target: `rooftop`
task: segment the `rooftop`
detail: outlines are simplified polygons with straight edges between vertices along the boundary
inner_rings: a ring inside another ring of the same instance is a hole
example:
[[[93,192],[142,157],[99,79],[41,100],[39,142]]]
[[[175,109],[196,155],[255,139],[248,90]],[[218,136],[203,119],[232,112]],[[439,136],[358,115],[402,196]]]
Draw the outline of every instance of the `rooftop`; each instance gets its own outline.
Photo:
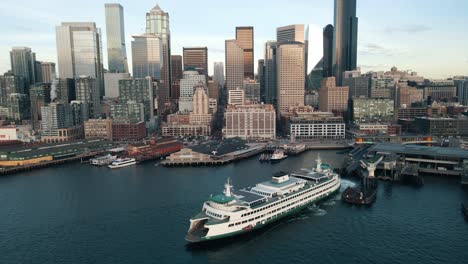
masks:
[[[213,155],[214,150],[217,156],[223,155],[237,151],[249,148],[245,143],[245,141],[239,138],[233,138],[231,139],[217,140],[211,141],[195,146],[191,148],[194,152],[196,152],[209,155]]]
[[[230,202],[234,200],[236,198],[232,197],[229,197],[223,194],[220,194],[210,197],[210,200],[216,203],[221,204],[225,204]]]
[[[459,148],[432,147],[424,146],[410,145],[406,145],[386,143],[380,143],[370,148],[370,151],[383,152],[397,153],[417,155],[421,155],[439,157],[446,157],[457,158],[468,159],[468,150],[466,150]]]

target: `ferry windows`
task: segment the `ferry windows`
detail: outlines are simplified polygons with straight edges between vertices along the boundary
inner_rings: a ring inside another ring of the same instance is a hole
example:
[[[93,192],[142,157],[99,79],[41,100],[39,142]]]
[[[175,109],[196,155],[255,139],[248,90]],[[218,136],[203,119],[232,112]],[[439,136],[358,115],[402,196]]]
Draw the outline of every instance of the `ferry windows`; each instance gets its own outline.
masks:
[[[228,227],[230,227],[234,226],[234,224],[229,224]]]

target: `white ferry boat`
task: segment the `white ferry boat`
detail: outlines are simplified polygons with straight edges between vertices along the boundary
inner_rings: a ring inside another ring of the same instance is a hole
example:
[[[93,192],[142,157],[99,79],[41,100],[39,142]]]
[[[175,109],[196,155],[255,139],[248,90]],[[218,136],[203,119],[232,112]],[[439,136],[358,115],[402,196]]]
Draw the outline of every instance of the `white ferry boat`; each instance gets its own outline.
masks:
[[[134,165],[136,164],[136,160],[133,158],[119,158],[112,162],[108,167],[112,169],[125,167],[129,166]]]
[[[286,155],[285,155],[284,151],[280,149],[276,149],[278,150],[275,150],[270,159],[271,162],[278,162],[286,158],[288,156]]]
[[[318,159],[316,167],[305,173],[279,173],[274,175],[270,181],[260,183],[253,187],[244,189],[234,192],[229,180],[225,185],[224,193],[212,197],[203,204],[202,211],[190,220],[190,226],[185,239],[191,243],[214,240],[244,233],[264,226],[299,210],[310,204],[326,198],[340,189],[340,176],[332,171],[331,166],[324,164]]]
[[[117,156],[109,154],[107,154],[107,155],[94,158],[90,160],[90,164],[92,165],[99,166],[109,165],[110,164],[117,159]]]

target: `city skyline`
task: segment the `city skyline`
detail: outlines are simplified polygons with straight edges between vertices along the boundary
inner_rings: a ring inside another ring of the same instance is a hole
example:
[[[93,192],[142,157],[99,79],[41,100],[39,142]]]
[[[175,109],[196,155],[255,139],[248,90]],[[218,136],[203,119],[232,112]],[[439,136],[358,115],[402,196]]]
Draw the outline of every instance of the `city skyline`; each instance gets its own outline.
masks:
[[[394,65],[401,69],[415,71],[429,78],[445,78],[468,73],[468,55],[464,48],[468,43],[468,37],[458,33],[463,31],[463,6],[468,7],[468,3],[454,0],[452,5],[436,1],[427,6],[426,1],[418,0],[409,3],[399,0],[386,8],[386,13],[395,14],[386,19],[382,19],[381,12],[374,12],[382,7],[377,1],[361,0],[357,3],[357,14],[359,18],[358,63],[363,72],[374,70],[387,70]],[[254,45],[255,63],[264,55],[264,45],[267,40],[274,40],[277,27],[295,24],[315,24],[323,28],[328,24],[333,24],[333,9],[334,1],[293,1],[286,6],[278,1],[274,1],[268,6],[263,6],[259,3],[249,3],[249,8],[245,8],[242,1],[237,4],[236,11],[228,14],[221,12],[223,4],[212,2],[201,5],[194,3],[184,3],[183,7],[174,2],[164,1],[150,1],[138,4],[128,1],[118,1],[124,8],[127,53],[131,62],[131,54],[129,47],[132,35],[141,34],[145,28],[144,14],[157,3],[171,15],[172,54],[182,54],[182,47],[199,46],[207,46],[209,54],[209,75],[213,74],[213,61],[224,61],[224,41],[235,35],[235,26],[254,26]],[[39,3],[0,3],[0,21],[4,25],[12,25],[1,30],[0,36],[3,41],[0,45],[0,73],[10,69],[8,54],[12,46],[27,46],[37,53],[37,60],[57,62],[54,28],[64,21],[95,22],[105,36],[105,17],[104,4],[109,1],[84,1],[66,4],[53,0],[49,0]],[[196,23],[191,23],[190,14],[197,13],[197,9],[208,15],[198,18]],[[263,8],[262,14],[271,14],[270,19],[259,19],[255,12]],[[104,65],[107,69],[107,43],[103,37]],[[424,14],[424,20],[432,23],[418,22],[418,14]],[[242,22],[236,15],[240,12],[244,13]],[[46,14],[50,12],[63,15],[53,17]],[[273,15],[280,11],[284,15],[280,17]],[[75,12],[65,12],[72,8]],[[214,23],[218,19],[224,23]],[[458,41],[446,41],[454,38]]]

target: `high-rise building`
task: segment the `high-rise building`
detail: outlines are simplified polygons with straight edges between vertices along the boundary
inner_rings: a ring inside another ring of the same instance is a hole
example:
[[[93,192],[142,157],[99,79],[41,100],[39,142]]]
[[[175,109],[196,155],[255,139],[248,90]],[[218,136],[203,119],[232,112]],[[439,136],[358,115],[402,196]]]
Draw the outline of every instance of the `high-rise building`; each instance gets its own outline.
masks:
[[[54,131],[58,129],[67,128],[72,126],[72,122],[71,118],[69,105],[61,103],[54,102],[46,106],[41,107],[41,112],[42,118],[41,123],[42,135],[49,135],[55,132]]]
[[[248,79],[247,78],[244,82],[244,86],[245,98],[246,101],[252,104],[257,104],[261,103],[260,92],[260,83],[256,81]]]
[[[124,79],[119,81],[119,104],[126,104],[131,101],[139,104],[143,104],[144,108],[144,118],[140,121],[147,121],[151,120],[154,116],[154,101],[153,86],[151,78],[142,78],[138,79]]]
[[[209,98],[206,92],[205,86],[201,82],[194,88],[193,103],[193,110],[190,114],[189,119],[189,123],[193,125],[211,125],[212,118],[212,114],[209,113]]]
[[[253,27],[236,27],[236,40],[238,45],[243,51],[243,60],[244,64],[243,68],[244,72],[244,78],[254,79],[254,31]]]
[[[323,33],[323,76],[324,78],[333,76],[333,67],[334,61],[333,63],[334,43],[334,29],[333,25],[329,24],[324,28]]]
[[[307,140],[314,139],[341,139],[345,137],[345,124],[343,121],[343,117],[336,116],[332,113],[327,112],[303,111],[298,111],[289,121],[289,132],[292,138],[297,139],[303,139]]]
[[[376,77],[370,78],[369,95],[372,98],[383,98],[392,99],[394,98],[395,86],[395,82],[393,78],[391,77],[387,77],[383,76],[381,77]]]
[[[120,121],[143,122],[145,121],[145,107],[143,103],[139,103],[135,101],[128,101],[124,103],[111,104],[110,114],[112,119]]]
[[[88,106],[89,118],[99,118],[101,113],[100,97],[98,85],[98,81],[94,78],[87,76],[81,76],[75,79],[76,99],[77,100],[87,104]]]
[[[362,76],[361,73],[360,69],[357,69],[353,71],[345,71],[343,74],[343,81],[344,85],[349,87],[349,99],[353,98],[354,97],[369,97],[369,77],[365,76]]]
[[[56,74],[55,63],[51,62],[42,62],[40,63],[41,71],[41,81],[44,83],[50,83],[56,78]]]
[[[260,100],[261,102],[265,102],[265,97],[266,99],[265,92],[265,63],[264,59],[259,59],[258,62],[257,75],[257,79],[260,85]]]
[[[24,78],[22,77],[7,75],[3,75],[5,76],[0,76],[0,106],[4,106],[5,108],[8,104],[7,103],[9,95],[13,93],[23,94],[25,93],[24,84]]]
[[[337,85],[342,85],[343,75],[344,71],[348,71],[356,69],[357,65],[357,50],[358,28],[358,19],[356,16],[356,0],[335,0],[334,13],[334,60],[334,75],[337,81]]]
[[[48,105],[51,101],[51,83],[42,83],[40,84],[36,84],[31,86],[30,91],[30,104],[32,127],[33,130],[40,130],[40,123],[42,119],[41,112],[41,107]]]
[[[131,42],[132,52],[132,60],[133,74],[134,78],[145,78],[149,76],[159,80],[161,80],[161,74],[163,66],[163,43],[162,39],[158,36],[153,34],[145,34],[138,36],[133,36],[134,40]]]
[[[277,46],[277,42],[272,41],[268,41],[265,45],[265,73],[264,71],[265,79],[265,101],[269,104],[273,104],[276,108],[277,102]]]
[[[72,127],[73,126],[79,126],[83,125],[85,121],[89,119],[88,106],[86,103],[80,101],[74,100],[70,102],[71,118]]]
[[[277,64],[277,100],[278,104],[277,108],[279,113],[283,115],[288,112],[291,107],[295,107],[304,106],[304,84],[305,80],[304,71],[305,64],[304,63],[305,57],[304,48],[304,44],[297,42],[287,42],[279,45],[277,49],[277,56],[276,60]]]
[[[459,78],[454,78],[454,83],[456,87],[458,100],[462,105],[468,105],[468,77],[463,77]]]
[[[179,112],[189,112],[193,111],[193,98],[194,88],[201,82],[206,87],[206,79],[205,75],[201,75],[196,71],[183,71],[183,79],[181,79],[180,84]]]
[[[219,85],[217,81],[213,80],[209,80],[208,83],[208,94],[209,98],[215,99],[218,100],[219,98]]]
[[[183,77],[183,67],[182,56],[180,55],[171,55],[171,72],[172,84],[171,99],[178,100],[180,96],[180,81]]]
[[[225,53],[226,69],[225,67],[226,73],[226,90],[234,90],[238,87],[243,87],[244,74],[245,70],[244,69],[244,51],[240,45],[237,40],[225,40]]]
[[[456,88],[453,80],[425,80],[424,83],[421,88],[425,89],[424,90],[424,97],[426,100],[429,96],[433,101],[452,101],[456,96]]]
[[[411,87],[405,84],[398,84],[398,88],[396,98],[396,106],[399,107],[409,107],[413,104],[411,103],[420,102],[424,100],[423,91],[422,89],[419,89],[415,87]]]
[[[335,77],[329,77],[323,79],[319,93],[319,110],[323,112],[331,112],[341,114],[348,110],[348,103],[349,89],[347,86],[343,87],[336,86],[336,81]]]
[[[214,62],[214,71],[213,80],[217,82],[221,87],[224,87],[225,83],[224,67],[224,63],[222,62]]]
[[[129,73],[120,73],[114,72],[116,73],[106,73],[104,74],[105,92],[105,97],[108,98],[117,98],[119,95],[119,81],[122,80],[131,78]]]
[[[296,25],[291,25],[280,27],[277,28],[276,34],[277,38],[276,38],[278,43],[296,42],[305,43],[305,38],[304,40],[305,35],[304,24],[294,24]]]
[[[101,32],[94,22],[63,22],[61,25],[56,27],[57,54],[59,77],[62,78],[77,78],[80,76],[88,76],[97,80],[97,85],[99,89],[100,96],[104,95],[103,65],[102,46],[102,41]]]
[[[158,99],[158,109],[167,109],[170,104],[171,90],[171,43],[170,34],[169,13],[165,12],[157,5],[151,9],[149,13],[146,13],[146,34],[153,34],[161,38],[162,44],[162,64],[160,81]]]
[[[27,47],[13,47],[10,52],[11,68],[14,76],[23,77],[25,82],[29,88],[29,84],[34,84],[36,81],[35,71],[35,67],[36,62],[35,53],[31,51],[31,49]],[[28,94],[28,89],[25,90],[26,94]]]
[[[30,105],[27,94],[14,93],[10,93],[12,94],[9,94],[7,99],[8,115],[8,119],[19,122],[30,117],[30,108],[29,110]]]
[[[34,69],[35,83],[42,83],[42,76],[41,61],[35,61],[34,64]]]
[[[223,138],[232,138],[239,137],[248,140],[254,139],[257,140],[272,140],[276,138],[276,113],[272,104],[257,104],[255,105],[228,105],[225,114],[225,125],[223,129]]]
[[[323,46],[323,29],[321,26],[314,24],[307,24],[305,31],[305,39],[304,43],[305,47],[305,62],[306,76],[312,73],[317,73],[317,76],[312,76],[317,79],[316,84],[313,84],[314,88],[318,89],[320,85],[321,78],[323,74],[323,61],[324,57]],[[315,80],[306,80],[306,88],[311,86],[310,82]]]
[[[65,104],[69,103],[74,100],[76,99],[76,97],[75,80],[71,78],[60,78],[55,80],[52,84],[51,89],[51,100],[54,100],[56,98],[61,102]]]
[[[389,122],[394,119],[394,101],[390,99],[370,98],[353,98],[353,118],[354,122],[359,123]]]
[[[205,75],[207,78],[208,74],[208,51],[207,47],[184,47],[183,50],[183,66],[184,64],[183,70],[186,71],[191,71],[195,70],[199,72],[199,74]]]
[[[108,61],[108,69],[110,73],[127,73],[128,71],[127,57],[126,53],[125,36],[124,21],[123,8],[120,4],[116,3],[106,3],[105,6],[106,28],[107,41]]]
[[[228,91],[228,104],[231,105],[244,105],[245,103],[245,91],[241,88],[237,88],[237,89]]]

